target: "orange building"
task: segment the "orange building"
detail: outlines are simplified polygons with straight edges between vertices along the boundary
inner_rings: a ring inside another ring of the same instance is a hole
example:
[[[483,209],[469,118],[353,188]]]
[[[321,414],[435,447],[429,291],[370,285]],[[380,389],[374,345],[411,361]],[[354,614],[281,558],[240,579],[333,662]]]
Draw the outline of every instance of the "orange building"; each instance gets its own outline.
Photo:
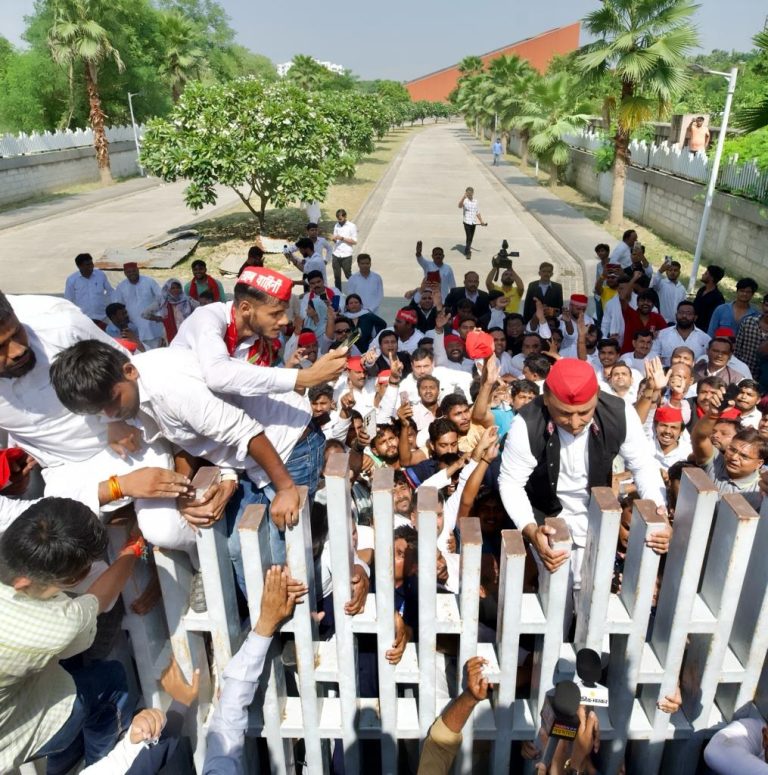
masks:
[[[501,56],[514,54],[527,61],[536,69],[543,73],[554,55],[565,55],[579,48],[580,23],[576,22],[570,25],[553,29],[524,40],[482,55],[484,65]],[[413,101],[424,100],[439,102],[445,101],[456,86],[460,75],[458,64],[440,70],[405,83]]]

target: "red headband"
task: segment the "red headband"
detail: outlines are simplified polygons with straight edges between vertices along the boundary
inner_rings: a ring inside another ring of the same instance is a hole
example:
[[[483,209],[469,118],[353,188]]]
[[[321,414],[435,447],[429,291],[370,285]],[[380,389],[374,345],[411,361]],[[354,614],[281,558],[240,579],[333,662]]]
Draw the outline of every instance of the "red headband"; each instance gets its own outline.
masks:
[[[236,283],[247,285],[279,300],[285,302],[290,301],[293,283],[291,279],[276,271],[268,268],[251,266],[244,269]]]

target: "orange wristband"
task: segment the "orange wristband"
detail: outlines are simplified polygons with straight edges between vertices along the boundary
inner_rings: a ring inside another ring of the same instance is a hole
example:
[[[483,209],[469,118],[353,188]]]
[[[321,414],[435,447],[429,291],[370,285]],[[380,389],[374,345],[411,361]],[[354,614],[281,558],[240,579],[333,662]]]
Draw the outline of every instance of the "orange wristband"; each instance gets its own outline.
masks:
[[[121,550],[121,554],[129,552],[139,559],[143,556],[147,547],[147,544],[143,536],[137,538],[126,543]]]
[[[108,484],[110,496],[111,500],[115,501],[123,498],[124,496],[122,491],[120,485],[117,475],[112,475],[108,480]]]

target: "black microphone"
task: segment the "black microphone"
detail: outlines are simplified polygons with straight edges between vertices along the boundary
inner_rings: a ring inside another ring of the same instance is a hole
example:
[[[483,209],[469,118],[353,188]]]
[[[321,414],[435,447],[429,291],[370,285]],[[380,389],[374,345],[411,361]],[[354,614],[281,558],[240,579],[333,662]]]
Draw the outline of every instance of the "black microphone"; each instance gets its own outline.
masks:
[[[602,673],[601,656],[595,651],[588,648],[582,648],[576,654],[576,670],[579,680],[577,684],[580,690],[580,703],[586,706],[607,708],[609,704],[608,689],[599,683]]]
[[[542,760],[548,767],[551,763],[557,746],[558,740],[562,739],[571,741],[575,738],[579,728],[578,711],[581,699],[581,689],[575,682],[566,680],[558,683],[555,688],[546,694],[541,711],[541,726],[538,737],[541,742],[546,735],[548,739]]]

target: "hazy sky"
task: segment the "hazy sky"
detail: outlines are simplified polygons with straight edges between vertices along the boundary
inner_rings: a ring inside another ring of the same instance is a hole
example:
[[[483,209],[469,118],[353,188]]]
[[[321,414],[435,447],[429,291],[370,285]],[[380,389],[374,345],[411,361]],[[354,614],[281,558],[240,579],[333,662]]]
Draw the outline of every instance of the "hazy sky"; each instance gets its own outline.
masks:
[[[362,0],[347,6],[324,6],[316,0],[289,0],[283,3],[251,0],[219,0],[229,14],[239,42],[279,63],[302,53],[343,65],[365,79],[380,78],[407,80],[458,62],[465,55],[485,53],[552,28],[574,22],[599,5],[599,0],[530,0],[524,4],[519,0],[413,0],[389,0],[385,4]],[[762,28],[768,15],[768,4],[763,0],[702,0],[696,18],[705,52],[714,48],[745,50],[751,49],[751,37]],[[0,0],[0,32],[18,46],[24,28],[23,16],[32,10],[33,0]]]

